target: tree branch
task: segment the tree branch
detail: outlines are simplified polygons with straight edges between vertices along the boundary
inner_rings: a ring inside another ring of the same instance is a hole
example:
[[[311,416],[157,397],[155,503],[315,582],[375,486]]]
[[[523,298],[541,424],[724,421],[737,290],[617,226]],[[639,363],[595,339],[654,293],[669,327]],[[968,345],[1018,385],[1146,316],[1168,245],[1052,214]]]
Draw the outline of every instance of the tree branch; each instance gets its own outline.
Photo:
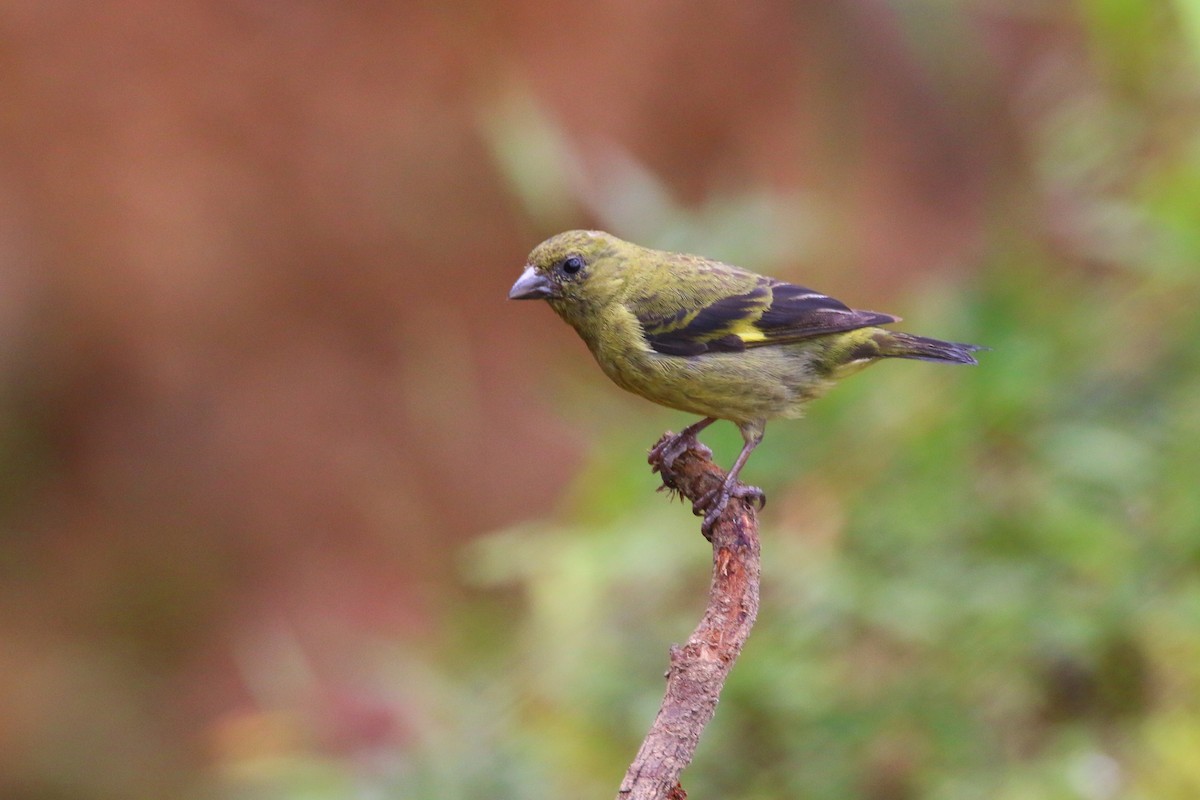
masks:
[[[671,647],[665,695],[658,714],[619,789],[617,800],[684,800],[686,795],[679,783],[679,775],[692,760],[703,729],[713,715],[723,685],[753,626],[759,605],[760,555],[756,513],[750,503],[734,497],[712,527],[713,571],[707,610],[685,645]],[[709,450],[699,444],[680,455],[668,470],[651,458],[652,465],[661,472],[664,487],[694,501],[720,485],[726,475],[712,462]]]

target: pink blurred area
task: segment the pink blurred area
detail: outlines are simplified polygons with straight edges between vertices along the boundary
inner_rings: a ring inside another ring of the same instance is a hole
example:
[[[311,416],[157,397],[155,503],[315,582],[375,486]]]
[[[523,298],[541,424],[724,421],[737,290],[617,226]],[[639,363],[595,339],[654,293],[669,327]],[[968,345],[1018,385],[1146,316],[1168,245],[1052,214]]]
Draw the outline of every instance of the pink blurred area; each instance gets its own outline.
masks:
[[[0,7],[0,402],[7,486],[0,497],[0,795],[31,796],[164,796],[248,750],[313,746],[339,751],[404,740],[404,704],[359,684],[353,667],[365,641],[417,648],[439,629],[439,598],[453,590],[455,547],[474,536],[551,510],[587,444],[555,408],[546,371],[582,353],[550,315],[503,299],[529,248],[554,230],[523,207],[486,139],[487,115],[518,87],[554,118],[582,150],[614,142],[645,165],[685,206],[742,186],[811,192],[833,225],[812,244],[826,288],[861,286],[864,303],[898,286],[909,272],[967,265],[979,251],[981,214],[1016,149],[1003,89],[1019,82],[1021,60],[1057,38],[1054,19],[1019,24],[957,15],[979,47],[963,64],[934,69],[936,43],[919,43],[886,3],[515,2],[511,3],[17,2]],[[300,663],[286,696],[265,700],[247,665]],[[583,196],[561,213],[572,226],[601,225]]]

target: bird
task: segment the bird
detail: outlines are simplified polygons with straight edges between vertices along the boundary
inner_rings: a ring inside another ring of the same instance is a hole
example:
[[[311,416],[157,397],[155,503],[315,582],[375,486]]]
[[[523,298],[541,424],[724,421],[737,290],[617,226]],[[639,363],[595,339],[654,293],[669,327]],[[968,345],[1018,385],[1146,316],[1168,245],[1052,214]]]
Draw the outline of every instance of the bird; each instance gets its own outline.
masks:
[[[757,487],[740,484],[737,477],[762,438],[769,419],[802,417],[806,406],[842,379],[883,359],[894,358],[977,365],[974,352],[989,348],[908,334],[879,327],[900,321],[895,315],[852,308],[823,293],[705,257],[646,248],[602,231],[572,230],[552,236],[535,247],[508,295],[510,299],[542,299],[578,333],[607,377],[622,388],[661,405],[700,416],[700,420],[661,440],[650,455],[666,471],[688,448],[698,446],[698,434],[719,419],[736,424],[745,443],[719,487],[696,500],[693,511],[704,516],[702,528],[706,535],[734,496],[765,505],[766,495]]]

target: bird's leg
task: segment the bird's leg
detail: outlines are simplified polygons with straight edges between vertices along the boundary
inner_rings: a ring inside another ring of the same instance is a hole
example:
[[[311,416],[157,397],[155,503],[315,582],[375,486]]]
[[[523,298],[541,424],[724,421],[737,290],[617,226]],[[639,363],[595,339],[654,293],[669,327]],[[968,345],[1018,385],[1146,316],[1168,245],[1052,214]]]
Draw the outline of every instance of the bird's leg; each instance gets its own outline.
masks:
[[[656,471],[669,471],[677,458],[690,448],[702,448],[706,456],[711,456],[711,451],[697,441],[697,434],[716,421],[716,417],[706,417],[684,428],[679,434],[663,440],[650,451],[648,459]]]
[[[762,440],[766,422],[757,421],[739,425],[745,444],[720,487],[705,494],[694,503],[692,510],[696,513],[705,512],[701,530],[707,535],[727,505],[731,496],[756,501],[760,510],[765,506],[766,499],[765,494],[759,487],[738,484],[738,476],[750,454]]]

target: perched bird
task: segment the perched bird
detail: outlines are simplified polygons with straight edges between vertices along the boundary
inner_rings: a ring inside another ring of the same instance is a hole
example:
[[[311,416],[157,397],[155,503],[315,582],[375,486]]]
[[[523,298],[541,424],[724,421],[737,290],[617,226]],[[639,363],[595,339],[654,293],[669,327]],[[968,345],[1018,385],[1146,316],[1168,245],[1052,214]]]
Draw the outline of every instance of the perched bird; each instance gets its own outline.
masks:
[[[877,326],[899,321],[897,316],[854,309],[821,293],[698,256],[648,249],[599,231],[576,231],[557,234],[533,248],[524,271],[509,292],[509,299],[544,299],[582,338],[607,376],[623,388],[665,406],[699,415],[703,418],[659,445],[654,454],[666,468],[696,441],[697,433],[720,418],[731,421],[739,428],[745,443],[721,487],[698,501],[693,510],[705,513],[703,529],[707,533],[733,496],[766,502],[761,489],[737,483],[740,470],[762,438],[767,419],[801,417],[807,403],[825,393],[835,382],[883,358],[901,358],[969,364],[977,363],[971,352],[985,348],[886,330]]]

